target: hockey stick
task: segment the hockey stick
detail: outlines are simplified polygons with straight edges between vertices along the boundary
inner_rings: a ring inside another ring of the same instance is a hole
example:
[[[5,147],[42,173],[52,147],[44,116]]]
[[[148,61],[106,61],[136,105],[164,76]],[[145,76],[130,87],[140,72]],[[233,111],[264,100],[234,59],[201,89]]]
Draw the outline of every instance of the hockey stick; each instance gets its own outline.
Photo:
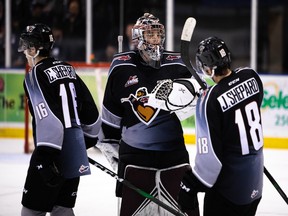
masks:
[[[123,50],[123,36],[121,35],[119,35],[117,39],[118,41],[118,53],[121,53]]]
[[[196,25],[196,21],[193,17],[188,17],[186,21],[183,28],[181,38],[181,57],[184,63],[190,72],[191,73],[202,88],[204,91],[207,87],[206,86],[201,79],[198,74],[195,70],[190,61],[190,57],[189,52],[190,43],[194,29]],[[272,176],[264,166],[264,173],[281,196],[288,205],[288,199],[286,195],[274,178]]]
[[[183,28],[181,36],[181,57],[183,61],[187,68],[194,77],[204,91],[207,87],[206,86],[201,79],[198,74],[195,70],[190,61],[190,57],[189,52],[190,43],[194,29],[196,25],[196,21],[193,17],[189,17],[186,21]]]
[[[276,181],[273,177],[268,171],[265,166],[264,168],[264,172],[267,177],[278,192],[287,204],[288,204],[288,198],[284,192]]]
[[[117,174],[112,171],[94,160],[89,157],[88,158],[89,162],[96,167],[105,172],[116,179],[119,182],[133,190],[142,196],[152,201],[161,207],[165,209],[171,213],[177,216],[184,216],[186,215],[179,210],[177,210],[169,206],[163,202],[156,198],[150,194],[138,188],[128,181],[124,179],[119,177]]]

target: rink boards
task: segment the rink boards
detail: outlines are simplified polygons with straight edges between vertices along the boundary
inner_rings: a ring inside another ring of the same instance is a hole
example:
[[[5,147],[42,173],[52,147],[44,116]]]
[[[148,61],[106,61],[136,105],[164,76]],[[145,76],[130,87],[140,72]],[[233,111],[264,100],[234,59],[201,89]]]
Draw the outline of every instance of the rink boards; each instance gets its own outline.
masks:
[[[264,146],[268,148],[288,148],[288,76],[282,75],[261,75],[264,87],[264,97],[261,110],[262,112],[263,129],[264,137]],[[23,86],[23,81],[25,72],[24,69],[0,69],[0,137],[5,138],[24,138],[25,100]],[[100,110],[101,108],[100,104],[102,100],[108,73],[108,67],[107,65],[100,67],[76,66],[77,71],[78,73],[87,85],[91,92]],[[184,130],[186,144],[195,144],[194,122],[194,117],[192,117],[182,122]]]

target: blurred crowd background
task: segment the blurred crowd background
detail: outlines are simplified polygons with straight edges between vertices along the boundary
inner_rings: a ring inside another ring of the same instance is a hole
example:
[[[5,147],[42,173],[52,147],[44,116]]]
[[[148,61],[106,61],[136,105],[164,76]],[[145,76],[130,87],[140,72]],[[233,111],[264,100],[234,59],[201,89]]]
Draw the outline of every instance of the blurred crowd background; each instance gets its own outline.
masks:
[[[52,28],[56,41],[52,53],[54,57],[68,61],[79,62],[85,62],[86,16],[86,0],[11,0],[12,18],[12,35],[11,39],[12,49],[12,68],[20,68],[25,66],[24,55],[17,52],[19,35],[25,26],[39,22],[47,24]],[[174,51],[180,51],[180,38],[183,25],[187,17],[192,16],[197,19],[197,26],[193,36],[192,51],[194,53],[198,43],[203,39],[209,36],[217,36],[226,41],[232,53],[232,58],[234,66],[250,66],[250,44],[251,0],[174,0]],[[166,0],[92,0],[93,17],[91,21],[93,30],[92,38],[93,44],[93,62],[110,62],[114,54],[118,51],[117,44],[117,36],[121,33],[124,37],[123,50],[129,50],[129,39],[131,35],[131,28],[137,19],[145,12],[149,12],[160,18],[162,23],[166,25]],[[257,70],[261,73],[288,74],[288,0],[258,0],[257,59]],[[5,56],[5,0],[0,0],[0,68],[4,68]],[[119,27],[122,19],[124,28]],[[124,12],[120,18],[122,5]]]

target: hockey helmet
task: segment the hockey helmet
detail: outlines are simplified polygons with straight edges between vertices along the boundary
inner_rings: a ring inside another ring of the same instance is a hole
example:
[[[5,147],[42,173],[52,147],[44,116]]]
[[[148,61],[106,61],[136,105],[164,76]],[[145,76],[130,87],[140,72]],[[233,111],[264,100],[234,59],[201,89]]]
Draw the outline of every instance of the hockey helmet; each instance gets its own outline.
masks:
[[[212,70],[212,75],[209,76],[211,77],[215,75],[213,74],[220,75],[222,74],[222,69],[229,68],[230,68],[231,61],[230,52],[223,40],[220,39],[216,37],[209,37],[199,43],[196,55],[196,62],[197,68],[205,74],[207,75],[206,71],[207,67]]]
[[[153,15],[149,13],[145,13],[142,17],[138,18],[136,23],[132,29],[132,39],[145,63],[150,66],[154,68],[160,68],[160,62],[163,52],[164,48],[165,34],[165,29],[164,25],[160,23],[159,19]]]
[[[51,29],[47,25],[39,23],[33,25],[27,26],[20,36],[19,44],[18,48],[18,52],[22,52],[26,50],[27,49],[34,47],[35,49],[40,51],[39,54],[41,56],[49,56],[50,51],[52,48],[55,41]]]

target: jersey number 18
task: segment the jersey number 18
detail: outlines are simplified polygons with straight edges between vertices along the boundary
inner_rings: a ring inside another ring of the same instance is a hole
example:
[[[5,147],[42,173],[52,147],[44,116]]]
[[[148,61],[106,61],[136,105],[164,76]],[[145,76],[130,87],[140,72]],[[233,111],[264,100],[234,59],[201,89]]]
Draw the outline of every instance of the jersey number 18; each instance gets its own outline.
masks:
[[[247,118],[248,125],[250,126],[250,130],[249,128],[246,129],[242,113],[240,109],[235,110],[235,123],[237,124],[239,132],[240,140],[241,144],[242,154],[243,155],[249,154],[249,147],[247,135],[247,129],[248,131],[250,136],[255,150],[259,150],[263,145],[263,139],[262,126],[260,120],[260,115],[258,107],[256,102],[254,101],[245,106],[245,111]]]

